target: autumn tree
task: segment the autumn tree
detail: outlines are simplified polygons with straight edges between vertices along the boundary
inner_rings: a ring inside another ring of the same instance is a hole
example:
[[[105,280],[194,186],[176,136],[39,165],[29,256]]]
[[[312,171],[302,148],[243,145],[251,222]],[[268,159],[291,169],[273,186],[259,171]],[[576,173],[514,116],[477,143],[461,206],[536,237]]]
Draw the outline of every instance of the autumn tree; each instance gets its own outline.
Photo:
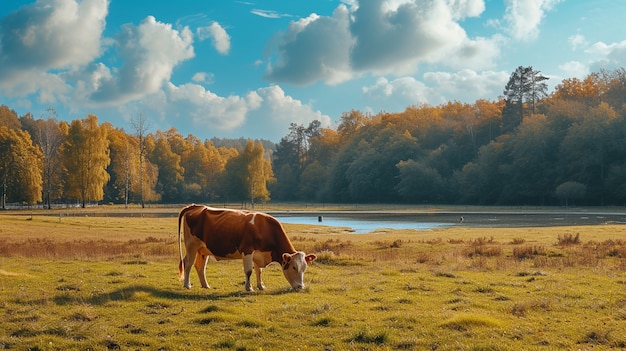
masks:
[[[0,105],[0,126],[5,126],[11,129],[18,130],[22,128],[21,123],[16,112],[5,105]]]
[[[110,189],[113,193],[108,196],[116,200],[123,200],[126,208],[127,207],[131,196],[132,190],[140,180],[139,174],[139,152],[138,141],[134,136],[127,134],[124,130],[116,128],[111,128],[108,133],[111,162],[109,167],[109,171],[112,185]]]
[[[342,113],[339,126],[337,127],[337,131],[342,138],[350,138],[355,132],[366,124],[368,119],[361,111],[355,110],[350,110],[352,111]]]
[[[247,170],[248,174],[246,178],[249,191],[249,196],[253,208],[255,201],[266,202],[270,200],[270,194],[267,187],[268,183],[274,181],[274,176],[269,158],[266,155],[263,145],[260,141],[255,145],[251,140],[246,146],[244,152],[244,156],[247,160]]]
[[[33,145],[29,134],[24,131],[11,129],[6,126],[0,126],[0,180],[2,189],[1,207],[5,210],[7,201],[34,204],[42,200],[42,177],[41,173],[43,156],[39,148]]]
[[[246,145],[244,150],[238,155],[232,158],[226,163],[225,175],[225,184],[229,198],[244,202],[249,199],[253,208],[256,201],[265,202],[270,200],[269,191],[267,185],[274,180],[272,168],[269,158],[266,157],[264,148],[261,142],[255,143],[250,139]]]
[[[184,178],[188,195],[193,197],[191,201],[199,201],[214,200],[218,199],[219,178],[224,169],[226,161],[212,143],[208,141],[203,143],[201,140],[191,135],[186,138],[187,145],[182,155],[181,164],[185,171]]]
[[[612,71],[604,69],[600,70],[599,74],[604,90],[601,99],[615,109],[621,109],[626,102],[626,68],[621,67]]]
[[[109,143],[107,136],[107,128],[99,126],[97,116],[89,115],[86,119],[73,121],[69,126],[67,137],[65,141],[61,146],[61,155],[63,164],[67,172],[67,197],[80,200],[83,209],[88,201],[101,201],[104,196],[104,187],[109,179],[107,168],[110,162]]]
[[[65,139],[68,130],[62,128],[68,124],[58,122],[56,110],[49,108],[46,110],[48,119],[33,119],[31,115],[27,115],[20,118],[20,121],[24,129],[28,131],[33,140],[33,143],[39,147],[43,153],[43,199],[45,207],[50,209],[52,201],[61,199],[63,197],[64,183],[64,174],[59,151],[61,145]]]
[[[155,189],[160,194],[163,201],[171,203],[176,202],[180,199],[180,195],[183,189],[184,173],[184,169],[181,165],[181,156],[174,152],[168,138],[176,134],[175,130],[171,130],[167,132],[157,131],[156,135],[150,138],[148,142],[148,158],[153,164],[157,166],[158,172],[157,184]]]
[[[138,173],[139,199],[142,208],[146,207],[145,206],[144,186],[146,182],[144,179],[145,178],[146,170],[147,136],[149,127],[149,123],[147,119],[143,114],[139,114],[137,118],[131,119],[131,123],[134,130],[137,142],[138,160]]]
[[[589,106],[598,104],[601,98],[601,92],[605,90],[603,86],[603,82],[601,81],[599,73],[595,72],[588,75],[582,80],[575,78],[567,78],[557,85],[553,94],[552,95],[552,99],[557,100],[572,100],[582,102]]]

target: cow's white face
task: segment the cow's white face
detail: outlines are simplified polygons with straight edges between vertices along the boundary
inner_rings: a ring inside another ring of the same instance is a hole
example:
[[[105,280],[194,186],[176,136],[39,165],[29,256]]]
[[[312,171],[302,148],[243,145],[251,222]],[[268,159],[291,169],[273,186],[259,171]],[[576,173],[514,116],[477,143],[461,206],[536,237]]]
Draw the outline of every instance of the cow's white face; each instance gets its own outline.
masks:
[[[294,290],[298,291],[304,288],[304,272],[306,271],[308,264],[317,258],[314,254],[305,255],[305,252],[297,252],[293,254],[284,253],[282,257],[283,261],[282,264],[283,274]]]

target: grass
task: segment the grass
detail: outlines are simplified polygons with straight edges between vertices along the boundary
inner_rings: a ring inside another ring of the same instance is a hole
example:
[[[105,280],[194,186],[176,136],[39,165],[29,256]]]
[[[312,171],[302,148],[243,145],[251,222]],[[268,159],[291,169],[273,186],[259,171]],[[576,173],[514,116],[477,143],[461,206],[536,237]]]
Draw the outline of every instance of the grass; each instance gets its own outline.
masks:
[[[277,264],[264,270],[265,292],[245,293],[241,261],[209,263],[206,274],[212,289],[201,289],[196,276],[192,275],[192,290],[183,289],[177,273],[176,221],[172,218],[52,217],[34,215],[26,216],[0,215],[0,349],[33,350],[266,350],[296,349],[325,350],[550,350],[573,349],[616,350],[626,348],[626,227],[617,225],[540,228],[456,228],[421,231],[388,231],[376,234],[355,235],[336,228],[323,229],[300,225],[285,225],[296,248],[318,254],[318,259],[305,274],[307,288],[298,294],[289,290]]]

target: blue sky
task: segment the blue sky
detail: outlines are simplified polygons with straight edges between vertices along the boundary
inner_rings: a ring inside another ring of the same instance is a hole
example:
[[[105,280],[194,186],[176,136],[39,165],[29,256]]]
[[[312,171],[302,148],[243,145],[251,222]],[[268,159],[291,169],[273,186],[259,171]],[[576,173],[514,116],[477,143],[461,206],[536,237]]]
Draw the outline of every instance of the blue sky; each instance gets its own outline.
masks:
[[[306,125],[317,118],[326,126],[336,126],[342,113],[354,109],[370,113],[403,111],[407,106],[423,104],[439,105],[448,101],[473,102],[478,99],[497,100],[515,67],[532,66],[548,77],[551,89],[564,78],[581,77],[600,68],[613,69],[626,66],[625,0],[360,0],[331,1],[327,0],[250,1],[170,0],[135,1],[119,0],[67,0],[13,1],[0,0],[0,104],[6,104],[20,115],[30,112],[36,118],[50,118],[50,106],[61,120],[82,119],[91,113],[131,133],[131,119],[141,115],[149,121],[150,132],[175,128],[183,135],[192,134],[200,138],[263,138],[278,142],[288,131],[290,122]]]

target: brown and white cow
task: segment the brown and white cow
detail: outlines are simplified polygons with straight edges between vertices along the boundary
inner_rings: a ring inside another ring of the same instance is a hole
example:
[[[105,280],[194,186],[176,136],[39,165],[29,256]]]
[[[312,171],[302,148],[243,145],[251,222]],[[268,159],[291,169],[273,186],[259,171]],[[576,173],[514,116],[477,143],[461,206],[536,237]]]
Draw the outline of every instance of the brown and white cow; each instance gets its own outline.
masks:
[[[178,221],[178,239],[180,255],[179,268],[180,279],[184,279],[184,288],[191,288],[190,279],[191,265],[195,266],[202,288],[209,288],[206,278],[206,265],[209,257],[213,256],[217,260],[242,259],[245,276],[245,287],[247,291],[253,291],[250,280],[253,268],[256,272],[257,286],[261,290],[265,288],[261,275],[262,269],[272,262],[281,263],[283,274],[294,290],[301,290],[304,286],[303,275],[309,263],[317,258],[314,254],[307,255],[303,252],[296,251],[287,236],[281,223],[273,217],[264,213],[214,208],[193,204],[182,209],[179,214]],[[184,242],[186,253],[184,257],[181,240],[181,230],[184,236]]]

